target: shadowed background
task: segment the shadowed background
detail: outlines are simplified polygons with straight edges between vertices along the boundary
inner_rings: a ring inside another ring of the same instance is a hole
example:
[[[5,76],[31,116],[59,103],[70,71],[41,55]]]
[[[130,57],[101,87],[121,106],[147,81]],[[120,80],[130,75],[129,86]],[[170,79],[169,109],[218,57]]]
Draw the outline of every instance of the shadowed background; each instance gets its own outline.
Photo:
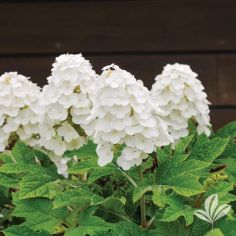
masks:
[[[147,0],[131,1],[122,0],[118,1],[90,1],[0,1],[0,73],[8,71],[16,71],[30,77],[41,86],[47,82],[46,77],[50,75],[51,65],[57,55],[64,53],[82,53],[93,65],[96,72],[100,73],[103,66],[114,63],[134,74],[137,79],[141,79],[150,88],[156,74],[161,73],[163,66],[167,64],[176,62],[189,64],[193,70],[199,74],[199,78],[205,87],[208,97],[212,104],[211,109],[211,116],[213,125],[218,128],[228,122],[236,119],[236,0],[161,0],[151,1]]]

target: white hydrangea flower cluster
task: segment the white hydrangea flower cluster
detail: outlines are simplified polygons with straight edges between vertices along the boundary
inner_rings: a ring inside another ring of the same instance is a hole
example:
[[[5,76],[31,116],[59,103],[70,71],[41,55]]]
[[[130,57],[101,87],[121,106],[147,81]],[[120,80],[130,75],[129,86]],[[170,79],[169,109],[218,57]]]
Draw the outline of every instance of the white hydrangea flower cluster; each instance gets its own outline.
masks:
[[[81,54],[74,55],[72,54],[66,54],[57,57],[52,69],[52,74],[48,79],[48,83],[43,89],[40,99],[40,104],[44,107],[45,111],[44,123],[41,124],[39,130],[40,138],[39,142],[41,146],[50,151],[54,152],[55,155],[60,156],[67,150],[78,149],[86,143],[86,134],[90,136],[92,124],[88,124],[87,117],[89,116],[91,108],[91,103],[90,94],[92,94],[92,90],[96,76],[96,74],[89,62],[83,58]]]
[[[157,76],[151,91],[146,88],[141,81],[135,79],[133,75],[113,64],[103,68],[103,73],[98,77],[89,62],[80,55],[67,54],[57,57],[52,69],[52,74],[48,79],[48,84],[41,89],[22,75],[12,72],[3,74],[0,78],[0,152],[5,150],[12,140],[19,139],[31,146],[43,148],[49,152],[52,160],[58,168],[58,173],[68,177],[67,164],[70,159],[62,157],[66,150],[77,149],[84,145],[89,137],[97,144],[98,164],[103,166],[112,161],[116,147],[124,147],[116,162],[126,171],[136,165],[140,165],[143,159],[147,158],[157,147],[167,145],[188,134],[188,119],[193,118],[198,124],[198,133],[205,132],[208,136],[210,132],[209,103],[206,98],[207,96],[201,83],[197,78],[197,74],[192,71],[189,66],[177,64],[166,66],[161,75]]]
[[[161,117],[165,122],[168,126],[168,130],[176,142],[180,138],[188,135],[188,119],[193,118],[198,124],[197,130],[199,134],[205,132],[208,136],[210,133],[210,129],[209,104],[206,93],[204,92],[204,88],[200,81],[197,78],[197,74],[193,72],[189,66],[177,63],[172,65],[169,64],[164,67],[162,74],[156,76],[155,80],[156,80],[152,87],[151,93],[152,97],[152,103],[157,115]]]
[[[150,101],[150,95],[148,89],[144,87],[142,82],[135,79],[133,75],[126,71],[113,64],[103,68],[103,72],[99,78],[96,86],[97,88],[95,94],[90,119],[96,121],[94,128],[94,134],[93,138],[94,142],[98,144],[97,149],[97,153],[99,157],[98,164],[103,166],[112,161],[114,148],[118,144],[125,144],[125,147],[117,161],[118,165],[126,170],[135,165],[140,165],[143,159],[147,157],[147,153],[152,153],[157,146],[167,145],[172,141],[168,133],[165,123],[154,114]]]
[[[42,116],[38,112],[38,100],[40,93],[40,88],[29,80],[25,76],[21,75],[16,72],[10,72],[8,73],[4,73],[0,78],[0,152],[4,151],[7,146],[18,137],[22,140],[28,143],[35,143],[36,141],[34,136],[37,132],[37,127],[38,123],[42,121]]]

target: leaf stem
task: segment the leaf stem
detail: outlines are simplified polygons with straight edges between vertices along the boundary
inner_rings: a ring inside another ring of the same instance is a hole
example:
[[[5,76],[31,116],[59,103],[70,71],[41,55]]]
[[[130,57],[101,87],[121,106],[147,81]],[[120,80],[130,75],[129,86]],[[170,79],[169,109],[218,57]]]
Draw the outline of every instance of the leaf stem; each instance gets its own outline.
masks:
[[[136,189],[138,186],[136,183],[128,174],[118,167],[117,168],[121,171],[119,172],[123,172],[122,173],[130,182]]]
[[[83,173],[81,176],[81,180],[85,182],[87,181],[87,172]]]
[[[140,199],[140,203],[141,219],[141,225],[144,229],[145,228],[147,227],[146,214],[145,198],[145,195],[143,195]],[[140,165],[139,170],[139,174],[140,182],[142,185],[143,181],[143,176],[142,165]]]
[[[156,214],[154,214],[151,219],[147,222],[147,229],[151,226],[154,221],[156,217]]]

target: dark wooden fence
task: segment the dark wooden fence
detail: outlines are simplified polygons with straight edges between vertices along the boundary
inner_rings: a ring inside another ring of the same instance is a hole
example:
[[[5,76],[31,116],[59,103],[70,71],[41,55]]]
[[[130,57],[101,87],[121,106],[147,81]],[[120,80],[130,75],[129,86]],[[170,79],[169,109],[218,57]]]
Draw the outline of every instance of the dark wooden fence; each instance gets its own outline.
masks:
[[[0,73],[16,70],[27,76],[31,76],[32,80],[41,85],[46,84],[46,78],[50,73],[51,65],[57,55],[68,52],[73,53],[82,52],[91,62],[98,73],[102,67],[113,62],[128,70],[150,87],[156,74],[160,73],[165,64],[177,62],[190,64],[193,70],[197,72],[206,89],[209,99],[212,103],[212,123],[218,128],[229,121],[236,120],[236,0],[163,0],[151,1],[147,0],[133,1],[102,1],[0,1]]]

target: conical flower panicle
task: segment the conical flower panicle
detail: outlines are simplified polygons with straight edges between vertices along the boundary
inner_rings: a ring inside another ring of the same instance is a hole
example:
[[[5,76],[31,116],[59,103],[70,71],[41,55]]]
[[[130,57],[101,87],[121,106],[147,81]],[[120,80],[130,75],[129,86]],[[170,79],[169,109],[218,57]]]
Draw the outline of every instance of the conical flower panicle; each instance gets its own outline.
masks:
[[[141,165],[142,159],[147,158],[148,154],[153,152],[157,146],[166,145],[170,143],[171,139],[167,131],[167,127],[163,121],[154,115],[148,90],[141,81],[135,79],[133,75],[126,71],[121,69],[113,63],[112,65],[105,67],[102,74],[98,79],[97,89],[94,96],[95,98],[91,112],[90,120],[95,120],[94,133],[93,140],[98,144],[97,151],[99,158],[98,162],[102,167],[113,160],[113,146],[117,144],[125,144],[125,147],[117,161],[118,165],[126,170],[135,165]]]
[[[76,55],[66,54],[58,57],[53,65],[52,74],[48,79],[48,84],[43,87],[43,89],[40,100],[41,105],[45,107],[45,120],[40,129],[40,144],[47,149],[52,151],[57,155],[62,155],[67,150],[79,148],[86,142],[86,128],[88,124],[87,119],[90,113],[91,105],[91,101],[89,97],[91,86],[94,82],[96,75],[88,61],[83,58],[81,54]],[[44,133],[47,130],[51,131],[45,137]],[[81,135],[81,129],[84,135]]]
[[[192,118],[198,123],[197,129],[198,133],[206,133],[208,136],[210,133],[210,129],[209,104],[206,93],[204,92],[204,88],[200,81],[197,78],[197,74],[193,72],[189,66],[176,63],[172,65],[169,64],[165,66],[161,74],[156,76],[155,80],[156,80],[152,87],[151,93],[152,99],[152,103],[157,115],[161,117],[168,127],[168,130],[176,142],[179,138],[184,137],[188,135],[188,120]]]
[[[0,77],[0,152],[4,151],[9,144],[10,140],[15,139],[20,139],[28,144],[35,145],[38,141],[33,137],[38,131],[38,123],[42,121],[42,116],[37,113],[38,104],[38,100],[40,93],[40,89],[37,85],[33,83],[26,77],[15,72],[11,72],[5,73]]]
[[[74,55],[72,54],[66,54],[57,57],[52,69],[52,74],[48,79],[48,84],[43,87],[42,93],[40,99],[40,103],[43,107],[45,111],[44,121],[39,128],[40,141],[39,139],[40,146],[47,150],[52,152],[52,159],[58,167],[58,171],[65,176],[67,176],[67,162],[64,158],[60,158],[66,150],[71,150],[78,149],[87,142],[87,136],[91,135],[91,131],[92,123],[87,121],[92,106],[91,99],[93,87],[96,79],[96,74],[89,62],[83,58],[81,54]]]

